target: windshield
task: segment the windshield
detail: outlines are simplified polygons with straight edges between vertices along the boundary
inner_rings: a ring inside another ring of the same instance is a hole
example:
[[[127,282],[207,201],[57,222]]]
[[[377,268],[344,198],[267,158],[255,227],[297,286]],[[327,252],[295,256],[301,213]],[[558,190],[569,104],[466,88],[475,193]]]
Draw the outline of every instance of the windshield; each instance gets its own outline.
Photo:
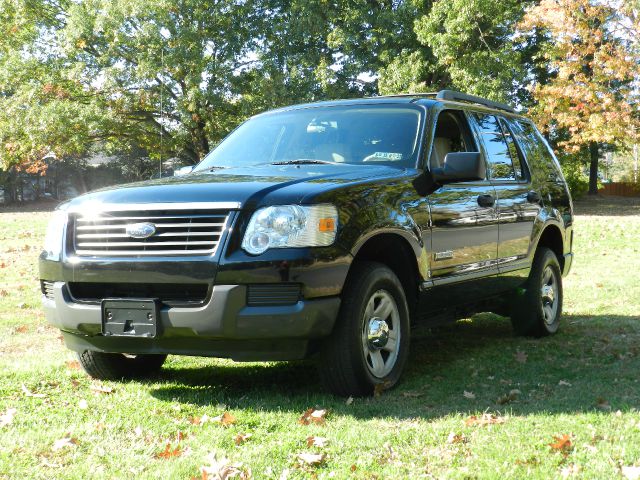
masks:
[[[248,166],[260,164],[321,163],[325,162],[351,164],[375,163],[408,167],[414,167],[418,138],[421,110],[415,106],[374,105],[370,106],[356,106],[309,108],[257,116],[242,124],[205,157],[195,170],[200,171],[217,167]]]

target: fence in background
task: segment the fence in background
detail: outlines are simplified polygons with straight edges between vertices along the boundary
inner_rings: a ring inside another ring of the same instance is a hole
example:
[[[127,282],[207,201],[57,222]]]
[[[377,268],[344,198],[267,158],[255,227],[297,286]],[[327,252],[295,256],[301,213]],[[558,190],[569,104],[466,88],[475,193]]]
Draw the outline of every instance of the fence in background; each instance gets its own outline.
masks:
[[[598,193],[605,195],[611,195],[627,197],[640,197],[640,185],[632,183],[616,182],[611,183],[602,184],[604,185],[599,189]]]

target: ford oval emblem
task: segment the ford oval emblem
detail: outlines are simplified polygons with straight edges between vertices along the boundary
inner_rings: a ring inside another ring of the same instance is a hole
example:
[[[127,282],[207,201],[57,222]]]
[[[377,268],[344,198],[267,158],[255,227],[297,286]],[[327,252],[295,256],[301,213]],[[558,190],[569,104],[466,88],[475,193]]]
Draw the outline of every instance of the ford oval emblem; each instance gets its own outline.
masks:
[[[156,226],[151,223],[137,223],[135,224],[130,224],[126,226],[126,234],[133,238],[139,239],[143,239],[151,237],[156,231]]]

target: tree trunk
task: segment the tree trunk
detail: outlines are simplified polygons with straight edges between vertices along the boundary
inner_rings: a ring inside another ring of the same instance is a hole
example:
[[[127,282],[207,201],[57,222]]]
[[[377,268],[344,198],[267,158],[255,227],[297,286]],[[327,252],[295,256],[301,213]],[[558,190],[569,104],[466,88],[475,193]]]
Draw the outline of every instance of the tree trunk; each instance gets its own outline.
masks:
[[[589,143],[590,161],[589,182],[589,186],[588,195],[597,195],[598,191],[598,164],[599,158],[598,147],[598,143],[594,142]]]

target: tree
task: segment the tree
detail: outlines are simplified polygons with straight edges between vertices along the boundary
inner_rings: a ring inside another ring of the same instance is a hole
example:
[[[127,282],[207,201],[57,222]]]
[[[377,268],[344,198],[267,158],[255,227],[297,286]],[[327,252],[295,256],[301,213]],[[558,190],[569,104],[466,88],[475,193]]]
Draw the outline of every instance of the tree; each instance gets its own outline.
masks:
[[[506,0],[499,2],[492,0],[452,0],[433,2],[432,9],[425,11],[415,23],[415,29],[419,42],[431,49],[437,66],[446,72],[452,88],[500,101],[513,101],[521,105],[529,103],[529,96],[525,88],[530,79],[543,73],[536,65],[536,53],[539,48],[539,39],[533,36],[525,42],[516,41],[513,36],[516,26],[523,16],[526,7],[534,2],[530,0]]]
[[[553,76],[547,83],[532,84],[531,91],[537,103],[531,112],[551,135],[559,139],[558,144],[571,152],[588,150],[590,163],[589,194],[597,194],[598,165],[599,151],[605,144],[615,145],[628,140],[637,140],[639,131],[637,98],[640,79],[638,48],[638,10],[631,7],[631,2],[625,2],[626,8],[619,8],[618,1],[562,0],[543,0],[528,11],[519,27],[527,35],[541,28],[549,40],[544,53]]]

